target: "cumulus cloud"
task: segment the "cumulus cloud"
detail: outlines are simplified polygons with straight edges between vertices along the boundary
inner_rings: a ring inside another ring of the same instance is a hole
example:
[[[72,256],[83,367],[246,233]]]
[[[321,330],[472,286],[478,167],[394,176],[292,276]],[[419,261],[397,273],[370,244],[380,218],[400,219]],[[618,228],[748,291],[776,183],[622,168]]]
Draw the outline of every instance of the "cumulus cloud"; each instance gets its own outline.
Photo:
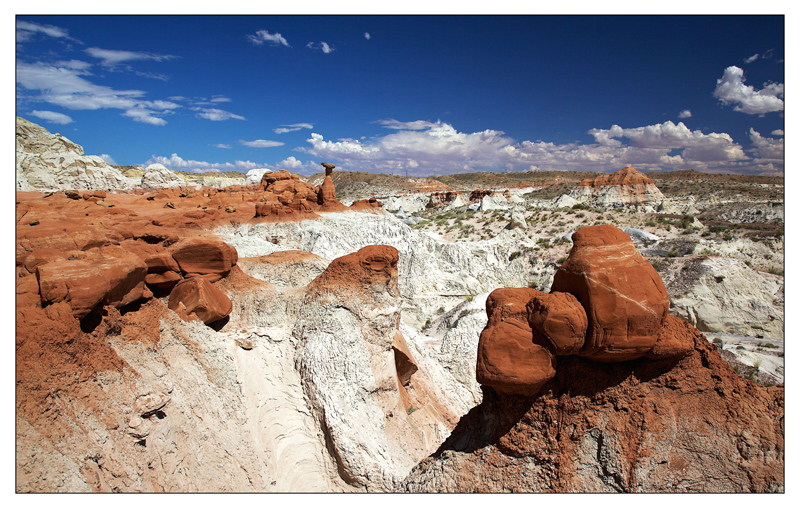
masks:
[[[277,164],[279,166],[296,169],[302,167],[304,164],[293,156],[290,156]]]
[[[21,20],[16,22],[16,42],[19,43],[26,42],[34,37],[35,34],[39,33],[50,37],[63,39],[76,42],[80,42],[69,36],[67,30],[56,26],[39,24]]]
[[[239,141],[242,145],[255,148],[266,148],[273,147],[282,146],[286,143],[275,141],[259,139],[251,141],[241,140]]]
[[[717,85],[713,96],[726,105],[734,105],[734,110],[745,113],[763,115],[767,113],[784,110],[784,103],[782,99],[784,92],[784,85],[780,83],[764,83],[762,90],[757,90],[752,86],[744,84],[743,70],[735,65],[726,68],[722,77],[717,80]]]
[[[370,33],[366,32],[365,31],[363,35],[367,40],[371,39],[371,37]]]
[[[554,170],[615,171],[629,164],[643,170],[686,169],[742,171],[755,168],[743,148],[726,133],[705,133],[688,129],[683,123],[670,122],[628,129],[615,124],[610,129],[593,129],[588,132],[595,138],[595,143],[585,144],[577,142],[561,144],[541,141],[515,142],[501,131],[489,130],[471,133],[459,132],[450,124],[421,121],[405,122],[380,120],[385,126],[398,131],[368,140],[344,139],[328,140],[318,133],[312,133],[307,146],[298,150],[323,158],[338,160],[337,165],[359,171],[396,172],[408,170],[409,174],[424,175],[483,170]],[[776,168],[782,167],[782,159],[773,162]]]
[[[782,164],[784,159],[784,139],[777,139],[765,137],[750,127],[749,135],[753,147],[752,151],[756,157],[756,161],[762,163],[778,163]]]
[[[174,153],[169,157],[152,155],[150,159],[145,162],[145,166],[155,163],[159,163],[170,169],[191,172],[224,171],[237,171],[245,173],[251,169],[263,167],[263,164],[259,164],[249,161],[243,161],[237,160],[233,163],[211,163],[206,161],[186,160]]]
[[[192,108],[199,111],[196,116],[202,118],[214,121],[222,121],[232,119],[246,120],[245,117],[223,110],[215,108]]]
[[[275,133],[279,134],[297,131],[304,128],[307,129],[312,129],[314,125],[307,123],[298,123],[294,124],[285,125],[281,127],[274,129]]]
[[[285,38],[279,33],[271,34],[265,30],[259,30],[253,35],[247,35],[248,39],[252,42],[257,45],[261,45],[267,42],[271,43],[273,45],[282,45],[287,47],[291,47]]]
[[[781,129],[777,129],[773,131],[772,130],[771,134],[777,136],[782,136],[784,135],[784,131]]]
[[[107,66],[111,67],[127,61],[148,60],[161,62],[178,58],[177,56],[171,55],[164,55],[151,53],[119,50],[112,50],[92,47],[85,50],[89,55],[101,60],[101,65]]]
[[[30,113],[31,115],[45,120],[53,123],[64,125],[73,122],[73,119],[67,115],[60,113],[49,111],[39,111],[35,110]]]
[[[690,118],[692,115],[691,111],[687,109],[686,110],[682,110],[678,115],[678,118],[683,119]]]

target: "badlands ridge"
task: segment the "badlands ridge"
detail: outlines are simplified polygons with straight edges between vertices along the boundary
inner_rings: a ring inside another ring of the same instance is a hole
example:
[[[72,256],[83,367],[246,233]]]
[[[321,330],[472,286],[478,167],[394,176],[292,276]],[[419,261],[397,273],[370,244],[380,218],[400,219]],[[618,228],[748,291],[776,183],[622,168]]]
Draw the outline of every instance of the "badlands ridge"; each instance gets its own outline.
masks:
[[[186,175],[155,165],[145,168],[114,168],[61,136],[17,118],[16,287],[16,490],[22,492],[767,492],[784,491],[783,284],[783,186],[772,181],[726,182],[748,198],[734,202],[729,193],[695,199],[691,172],[659,186],[650,177],[631,168],[589,179],[538,181],[503,186],[453,187],[444,179],[371,180],[324,163],[325,173],[305,179],[284,170],[237,175]]]

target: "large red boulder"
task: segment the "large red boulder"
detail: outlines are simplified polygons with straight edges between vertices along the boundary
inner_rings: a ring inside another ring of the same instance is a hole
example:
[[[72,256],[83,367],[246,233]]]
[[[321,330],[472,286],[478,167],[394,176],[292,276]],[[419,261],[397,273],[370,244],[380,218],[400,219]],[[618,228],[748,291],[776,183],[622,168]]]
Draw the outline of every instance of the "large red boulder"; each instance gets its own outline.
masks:
[[[87,315],[98,305],[113,305],[120,308],[145,296],[144,282],[147,271],[145,263],[137,256],[116,245],[111,245],[98,249],[93,249],[87,252],[73,251],[66,259],[56,260],[35,266],[41,299],[44,304],[51,304],[63,301],[69,304],[76,318],[81,319]]]
[[[487,299],[486,307],[488,322],[479,339],[476,372],[478,382],[502,392],[530,396],[538,392],[544,384],[555,375],[555,357],[544,345],[534,343],[532,330],[528,323],[527,305],[536,294],[544,294],[529,288],[501,288],[492,292]]]
[[[175,285],[169,296],[168,308],[174,311],[183,319],[188,321],[198,319],[208,324],[227,317],[232,312],[232,303],[225,293],[218,289],[205,277],[191,277]]]
[[[214,275],[218,278],[227,276],[231,269],[238,262],[238,255],[235,248],[220,240],[208,237],[196,237],[183,240],[172,247],[171,254],[184,275]]]
[[[333,181],[331,176],[326,176],[320,189],[319,194],[318,203],[321,205],[337,202],[335,193],[335,189]]]
[[[643,356],[655,345],[668,312],[669,298],[663,282],[657,272],[638,251],[626,233],[611,225],[582,227],[572,235],[573,247],[568,258],[555,274],[551,291],[572,293],[586,310],[588,321],[587,340],[578,354],[599,361],[625,361]]]

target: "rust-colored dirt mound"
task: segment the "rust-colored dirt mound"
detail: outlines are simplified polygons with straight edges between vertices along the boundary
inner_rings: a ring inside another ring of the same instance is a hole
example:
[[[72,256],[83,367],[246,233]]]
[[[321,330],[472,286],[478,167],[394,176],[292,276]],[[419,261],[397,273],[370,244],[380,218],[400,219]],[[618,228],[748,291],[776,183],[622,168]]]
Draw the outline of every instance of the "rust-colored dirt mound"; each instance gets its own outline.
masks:
[[[484,387],[484,401],[466,415],[436,453],[416,467],[405,480],[402,489],[413,491],[492,492],[755,492],[783,491],[784,485],[784,387],[762,387],[739,376],[721,358],[718,350],[689,325],[667,320],[681,334],[692,333],[694,349],[683,358],[654,361],[645,359],[603,365],[575,356],[559,358],[559,371],[536,398],[503,395]]]

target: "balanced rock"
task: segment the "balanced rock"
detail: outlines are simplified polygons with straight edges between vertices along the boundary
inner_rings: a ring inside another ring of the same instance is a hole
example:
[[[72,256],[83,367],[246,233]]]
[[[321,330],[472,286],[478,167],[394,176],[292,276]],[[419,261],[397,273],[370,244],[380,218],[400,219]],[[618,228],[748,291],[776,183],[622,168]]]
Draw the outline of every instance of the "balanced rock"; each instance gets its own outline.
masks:
[[[555,375],[555,357],[544,345],[534,343],[532,330],[529,324],[527,306],[533,297],[544,294],[531,288],[501,288],[493,291],[487,299],[486,306],[488,322],[479,339],[476,372],[478,382],[502,392],[530,396],[538,392],[544,384]]]
[[[168,307],[175,312],[183,319],[188,321],[198,319],[208,324],[227,317],[232,312],[232,302],[225,294],[217,288],[205,277],[195,276],[176,284],[170,293]]]
[[[565,292],[574,295],[586,311],[588,326],[586,341],[579,354],[600,361],[625,361],[643,356],[655,345],[669,308],[669,298],[663,282],[657,272],[638,251],[626,233],[611,225],[582,227],[572,235],[573,246],[567,259],[555,274],[551,291]]]
[[[325,168],[326,174],[326,176],[330,176],[332,174],[332,170],[336,167],[334,164],[324,162],[320,164]]]

